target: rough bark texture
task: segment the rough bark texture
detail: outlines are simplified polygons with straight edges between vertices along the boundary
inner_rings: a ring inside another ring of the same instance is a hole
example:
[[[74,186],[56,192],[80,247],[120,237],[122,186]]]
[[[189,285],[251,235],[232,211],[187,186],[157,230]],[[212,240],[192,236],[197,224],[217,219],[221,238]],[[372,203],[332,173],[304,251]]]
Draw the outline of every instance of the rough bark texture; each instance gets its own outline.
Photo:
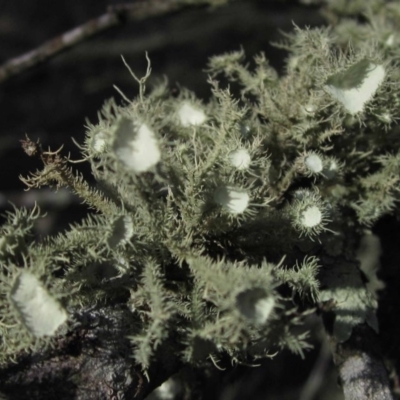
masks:
[[[331,346],[333,361],[338,371],[339,383],[342,388],[345,400],[390,400],[394,399],[388,372],[384,363],[384,352],[381,344],[382,339],[379,333],[379,324],[376,317],[377,305],[375,297],[367,288],[367,284],[372,275],[368,278],[362,271],[360,267],[360,261],[356,256],[356,250],[359,245],[359,239],[355,233],[342,226],[340,230],[342,234],[342,245],[335,256],[330,256],[331,248],[325,246],[320,255],[323,266],[320,272],[320,278],[322,293],[327,290],[331,299],[322,303],[320,310],[326,333]]]
[[[88,310],[75,316],[78,326],[66,336],[60,337],[54,349],[39,352],[32,356],[21,357],[15,365],[11,365],[0,371],[1,392],[8,398],[15,400],[36,400],[54,399],[61,400],[86,400],[141,399],[180,368],[179,364],[170,358],[168,365],[160,365],[158,362],[150,372],[151,382],[147,380],[140,367],[136,365],[132,356],[132,346],[123,333],[129,325],[134,324],[131,312],[125,307],[115,306],[94,310]]]
[[[386,370],[384,366],[380,360],[375,359],[366,353],[361,353],[350,357],[339,366],[339,373],[343,388],[345,399],[352,400],[366,399],[375,400],[392,400],[393,397],[389,389],[389,382]]]
[[[338,369],[340,382],[343,390],[345,400],[392,400],[394,398],[391,392],[388,373],[382,360],[380,349],[378,336],[368,324],[362,324],[354,328],[350,339],[343,343],[340,343],[330,336],[332,347],[334,362]]]

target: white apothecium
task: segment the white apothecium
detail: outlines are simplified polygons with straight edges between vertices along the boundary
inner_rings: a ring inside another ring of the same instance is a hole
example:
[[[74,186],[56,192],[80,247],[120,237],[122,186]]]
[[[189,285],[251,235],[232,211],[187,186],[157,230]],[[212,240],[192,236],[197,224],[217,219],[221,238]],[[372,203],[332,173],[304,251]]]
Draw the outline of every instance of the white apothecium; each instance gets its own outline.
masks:
[[[106,146],[106,137],[105,132],[101,131],[99,131],[93,136],[92,143],[91,143],[93,151],[96,153],[102,153],[104,150]]]
[[[383,66],[374,63],[366,59],[362,59],[344,71],[331,76],[326,82],[324,88],[328,93],[342,104],[349,114],[355,114],[363,110],[366,103],[372,98],[383,81],[385,76],[385,70]]]
[[[136,123],[126,118],[122,118],[118,123],[114,134],[115,136],[113,145],[113,149],[117,158],[130,170],[136,173],[141,173],[147,171],[161,160],[161,154],[157,140],[154,133],[146,123]]]
[[[52,336],[55,332],[67,319],[67,313],[55,299],[48,292],[36,276],[27,271],[22,271],[16,279],[11,291],[11,300],[13,305],[20,315],[22,323],[24,324],[30,333],[39,338],[45,336]]]
[[[306,167],[309,171],[310,173],[315,174],[322,172],[323,168],[323,162],[320,156],[316,153],[310,153],[305,157],[304,162]]]
[[[242,315],[248,319],[252,323],[257,325],[261,325],[266,323],[270,316],[275,306],[275,299],[271,296],[266,293],[263,289],[259,288],[255,288],[249,289],[243,291],[236,296],[236,305]]]
[[[214,194],[214,198],[215,202],[227,209],[230,213],[235,214],[239,214],[243,212],[247,208],[249,201],[249,196],[247,192],[239,189],[227,186],[222,186],[217,189]]]
[[[302,210],[299,217],[302,225],[307,229],[316,227],[317,225],[321,224],[322,220],[322,213],[319,207],[315,205],[311,205]]]
[[[295,194],[295,198],[290,207],[290,212],[293,226],[300,234],[300,236],[304,235],[310,238],[317,236],[322,232],[330,229],[327,229],[327,223],[332,222],[329,218],[329,210],[328,203],[324,202],[316,191],[311,191],[307,189],[300,189]]]
[[[258,300],[255,304],[255,313],[254,311],[255,322],[258,324],[264,324],[268,319],[275,305],[275,301],[273,297],[269,296],[270,297],[263,298]]]
[[[231,165],[238,169],[239,170],[244,170],[249,168],[251,162],[251,158],[249,153],[248,150],[243,148],[244,149],[238,149],[234,151],[229,154],[229,158]]]
[[[178,118],[182,126],[195,126],[203,124],[207,118],[204,112],[200,109],[194,106],[188,102],[184,102],[179,108],[177,112]]]

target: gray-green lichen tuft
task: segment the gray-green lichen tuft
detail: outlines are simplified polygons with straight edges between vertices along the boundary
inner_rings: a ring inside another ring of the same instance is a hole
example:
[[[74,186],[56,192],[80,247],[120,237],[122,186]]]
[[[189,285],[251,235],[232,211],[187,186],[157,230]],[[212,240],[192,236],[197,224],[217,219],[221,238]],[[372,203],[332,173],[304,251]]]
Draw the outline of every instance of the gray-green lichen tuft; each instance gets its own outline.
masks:
[[[249,362],[287,348],[301,355],[309,346],[304,321],[319,301],[338,303],[337,310],[343,315],[334,328],[338,340],[347,340],[353,326],[366,320],[377,329],[374,314],[376,302],[359,281],[353,286],[345,283],[350,273],[342,263],[335,272],[334,258],[347,252],[347,239],[361,237],[364,228],[372,225],[384,215],[396,213],[400,182],[400,138],[396,130],[400,102],[399,77],[395,67],[400,55],[378,28],[362,41],[354,41],[351,50],[343,50],[340,24],[335,36],[330,29],[295,29],[280,46],[289,51],[284,76],[279,76],[262,53],[254,58],[253,67],[246,66],[243,50],[210,58],[208,68],[211,97],[206,104],[185,88],[173,97],[165,82],[146,92],[145,83],[150,74],[150,64],[145,78],[139,79],[140,95],[119,105],[113,99],[104,104],[97,123],[88,124],[82,152],[101,188],[107,188],[106,193],[90,187],[82,176],[75,174],[66,156],[40,150],[44,168],[24,180],[30,188],[51,185],[71,187],[96,213],[59,235],[37,244],[29,236],[37,212],[17,211],[8,215],[0,233],[0,362],[4,364],[19,355],[45,345],[74,327],[73,313],[114,302],[126,304],[137,324],[123,333],[130,340],[132,357],[147,371],[156,357],[169,352],[187,363],[217,362],[224,355],[234,362]],[[351,298],[362,304],[358,312],[345,311]],[[231,83],[231,89],[218,83],[222,75]],[[382,5],[380,16],[390,19]]]

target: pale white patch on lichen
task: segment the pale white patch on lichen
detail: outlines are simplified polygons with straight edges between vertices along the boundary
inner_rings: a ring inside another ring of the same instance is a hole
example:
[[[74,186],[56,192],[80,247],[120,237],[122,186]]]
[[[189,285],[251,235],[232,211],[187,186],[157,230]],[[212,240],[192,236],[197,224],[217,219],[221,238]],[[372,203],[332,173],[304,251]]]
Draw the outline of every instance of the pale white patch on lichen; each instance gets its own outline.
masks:
[[[125,216],[121,216],[115,220],[112,227],[112,231],[111,235],[108,240],[108,244],[112,247],[119,245],[122,245],[128,242],[132,238],[134,231],[134,227],[132,218],[128,215],[123,215]]]
[[[308,207],[301,213],[301,222],[305,228],[312,228],[320,224],[322,220],[322,214],[319,208],[316,205],[312,205]]]
[[[310,103],[306,105],[301,107],[301,110],[304,115],[308,116],[312,116],[316,113],[317,109],[315,105],[311,103]]]
[[[67,313],[53,297],[48,292],[43,286],[41,282],[31,273],[27,271],[22,271],[16,279],[11,292],[11,299],[14,306],[20,315],[22,322],[26,327],[35,337],[52,336],[55,332],[67,319]]]
[[[275,305],[275,301],[273,297],[269,297],[263,298],[257,301],[255,305],[255,317],[256,323],[260,324],[264,324],[268,319]]]
[[[254,288],[252,289],[248,289],[241,292],[236,296],[236,306],[242,315],[247,319],[253,324],[258,325],[262,325],[266,323],[270,316],[275,306],[275,299],[267,294],[263,289],[259,288]]]
[[[387,38],[385,42],[385,45],[388,47],[392,47],[394,43],[395,36],[394,34],[390,34]]]
[[[184,126],[195,126],[203,124],[207,118],[204,112],[200,109],[185,101],[179,108],[177,113],[180,123]]]
[[[99,153],[103,152],[106,146],[106,137],[104,132],[102,131],[100,131],[93,136],[92,145],[93,150],[97,153]]]
[[[358,62],[343,72],[337,74],[329,78],[325,86],[325,90],[333,97],[340,102],[349,113],[353,115],[363,110],[366,103],[372,98],[383,81],[385,76],[385,70],[382,65],[378,65],[364,59]]]
[[[147,171],[159,162],[161,157],[161,153],[154,132],[149,128],[147,124],[143,123],[136,127],[133,122],[127,119],[122,119],[118,125],[115,133],[114,150],[117,157],[126,167],[136,173],[139,173]]]
[[[222,187],[218,188],[215,192],[214,196],[214,200],[219,204],[226,208],[230,213],[235,214],[239,214],[243,212],[247,208],[249,201],[249,196],[247,192],[230,187]]]
[[[229,158],[231,165],[238,169],[239,170],[244,170],[250,167],[251,159],[249,152],[245,149],[239,149],[230,153]]]
[[[317,154],[309,154],[305,159],[305,164],[308,169],[313,173],[318,173],[322,171],[323,169],[323,163],[321,157]]]
[[[329,171],[337,171],[339,167],[336,161],[335,160],[331,160],[329,164],[329,168],[328,166]]]

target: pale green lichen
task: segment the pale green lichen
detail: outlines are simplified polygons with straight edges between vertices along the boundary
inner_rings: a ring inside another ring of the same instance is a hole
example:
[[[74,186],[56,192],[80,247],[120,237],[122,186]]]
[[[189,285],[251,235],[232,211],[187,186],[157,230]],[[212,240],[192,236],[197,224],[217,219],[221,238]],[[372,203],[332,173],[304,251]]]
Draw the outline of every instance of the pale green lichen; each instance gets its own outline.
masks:
[[[400,115],[400,84],[396,67],[399,55],[388,49],[387,32],[371,31],[364,40],[355,41],[351,51],[343,51],[343,35],[351,30],[348,24],[337,37],[328,28],[306,29],[296,28],[280,46],[289,52],[285,71],[280,76],[269,64],[263,52],[254,58],[253,68],[246,64],[244,50],[211,57],[208,68],[211,97],[204,103],[185,88],[173,97],[165,82],[146,92],[151,65],[142,79],[131,73],[139,85],[139,96],[119,106],[113,99],[104,104],[97,123],[89,123],[81,151],[101,189],[93,189],[81,175],[76,175],[61,152],[41,152],[44,168],[24,180],[30,188],[46,185],[68,186],[98,213],[39,244],[30,237],[36,214],[23,211],[8,214],[0,234],[0,331],[2,339],[0,360],[2,364],[36,348],[31,335],[42,336],[73,328],[73,321],[64,317],[100,305],[120,303],[127,307],[135,324],[123,333],[130,338],[132,357],[145,369],[149,369],[155,357],[169,353],[188,363],[208,363],[222,353],[233,362],[247,362],[286,348],[301,354],[309,347],[304,319],[321,302],[331,302],[336,316],[333,333],[340,342],[349,339],[354,326],[366,322],[376,328],[376,302],[361,280],[355,259],[345,264],[340,258],[349,242],[360,237],[363,230],[385,215],[394,215],[400,195],[400,137],[393,130]],[[48,313],[55,316],[51,324],[38,327],[33,320],[44,321],[42,314],[35,314],[41,304],[50,308]],[[31,287],[32,305],[28,305],[19,287]],[[382,18],[390,19],[390,10],[381,5]],[[222,74],[232,87],[222,85]]]

